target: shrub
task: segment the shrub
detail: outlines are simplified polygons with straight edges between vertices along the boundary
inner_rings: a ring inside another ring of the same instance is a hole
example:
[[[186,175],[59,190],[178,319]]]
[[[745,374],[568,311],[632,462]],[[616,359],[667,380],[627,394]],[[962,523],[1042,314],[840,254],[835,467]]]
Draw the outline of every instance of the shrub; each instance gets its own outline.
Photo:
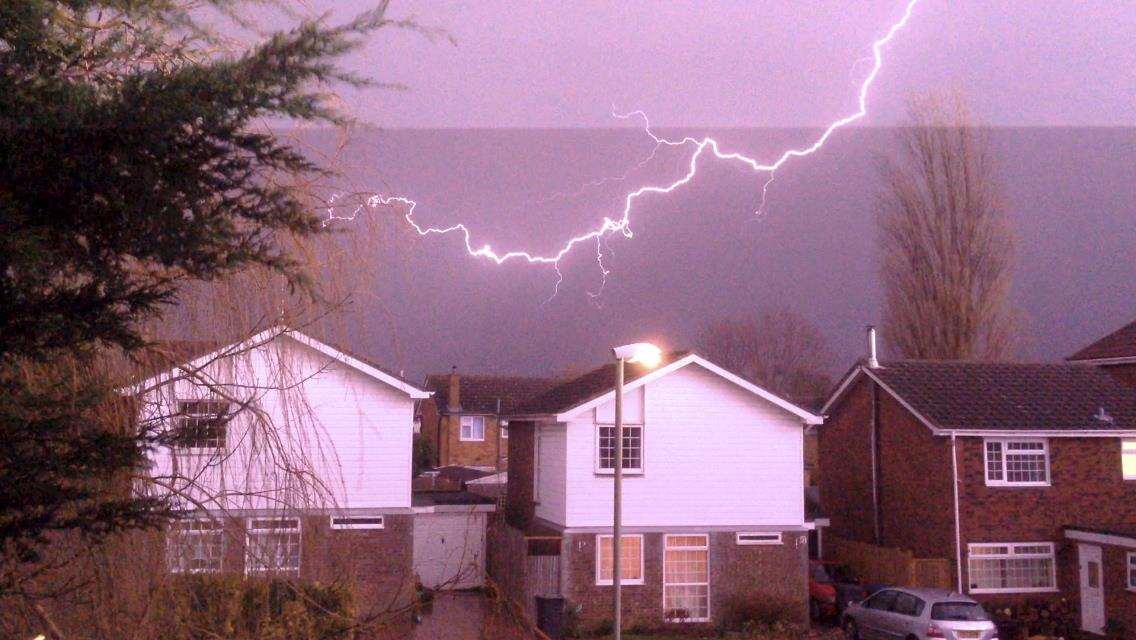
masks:
[[[738,596],[725,601],[721,606],[720,613],[721,626],[724,630],[737,631],[744,631],[747,625],[752,628],[761,627],[772,627],[776,625],[796,625],[801,623],[803,614],[802,603],[781,598],[755,597],[744,597]]]
[[[237,640],[349,640],[353,639],[354,605],[352,593],[343,586],[323,586],[316,583],[272,579],[250,579],[236,575],[199,575],[176,576],[162,587],[156,598],[154,616],[163,638],[174,640],[203,640],[221,637]]]

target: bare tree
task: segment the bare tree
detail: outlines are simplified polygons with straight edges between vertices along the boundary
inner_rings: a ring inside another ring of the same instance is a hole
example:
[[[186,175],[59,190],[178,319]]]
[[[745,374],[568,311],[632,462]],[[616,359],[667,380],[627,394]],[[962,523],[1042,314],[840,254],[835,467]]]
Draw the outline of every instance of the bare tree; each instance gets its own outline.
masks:
[[[1008,356],[1013,344],[1014,316],[1008,298],[1015,241],[1006,221],[1001,190],[987,138],[974,124],[960,95],[925,95],[909,103],[911,125],[898,133],[899,157],[881,159],[880,172],[884,186],[878,204],[881,275],[886,297],[884,320],[886,338],[897,353],[907,358],[988,360]]]
[[[832,361],[827,342],[815,325],[805,318],[789,310],[780,309],[772,312],[764,312],[752,317],[717,320],[705,328],[697,340],[698,350],[717,363],[777,394],[806,405],[814,403],[826,393],[831,382],[827,373]]]

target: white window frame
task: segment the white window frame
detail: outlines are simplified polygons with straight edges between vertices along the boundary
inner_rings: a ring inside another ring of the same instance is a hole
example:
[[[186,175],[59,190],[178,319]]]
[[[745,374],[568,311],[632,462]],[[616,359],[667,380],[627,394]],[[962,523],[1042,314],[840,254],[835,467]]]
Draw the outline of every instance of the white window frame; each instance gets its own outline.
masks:
[[[209,397],[210,398],[176,398],[175,405],[177,411],[173,417],[173,435],[177,438],[181,436],[181,431],[186,428],[182,421],[188,418],[199,419],[206,416],[215,415],[220,421],[221,435],[219,444],[214,446],[190,446],[174,441],[173,448],[178,454],[203,455],[213,455],[226,452],[228,437],[228,427],[233,415],[229,410],[231,403],[226,399]],[[223,408],[223,413],[202,413],[188,414],[183,405],[194,404],[196,403],[213,403]]]
[[[623,430],[632,429],[639,429],[639,467],[625,467],[622,475],[642,475],[645,467],[645,429],[643,424],[626,424],[622,424]],[[596,423],[594,431],[594,470],[596,474],[614,475],[614,464],[611,468],[601,467],[600,428],[610,428],[614,430],[615,425],[611,423]]]
[[[639,540],[639,579],[621,579],[621,585],[644,585],[645,568],[644,557],[645,557],[644,536],[641,534],[621,534],[621,539],[636,538]],[[609,586],[613,585],[613,579],[601,579],[602,560],[601,555],[601,540],[606,539],[613,539],[612,534],[597,534],[595,541],[595,584],[598,586]]]
[[[460,441],[484,441],[486,430],[486,416],[482,415],[461,415],[459,423],[459,437]],[[478,438],[474,431],[474,425],[480,422],[480,435]],[[468,426],[470,430],[470,435],[466,437],[466,427]]]
[[[968,585],[972,584],[973,562],[976,558],[980,560],[988,559],[995,560],[1021,558],[1047,558],[1050,562],[1049,587],[968,588],[967,592],[974,594],[1021,593],[1046,593],[1057,592],[1056,570],[1057,564],[1056,552],[1054,542],[985,542],[967,543],[967,581]],[[974,547],[991,547],[1000,546],[1008,547],[1008,553],[1002,554],[974,554]],[[1044,546],[1048,548],[1048,553],[1043,554],[1033,553],[1014,553],[1017,547]]]
[[[380,514],[376,515],[329,516],[329,522],[331,530],[377,529],[385,529],[385,517]]]
[[[226,543],[223,525],[220,521],[210,518],[198,518],[189,520],[172,522],[167,530],[166,549],[166,564],[168,572],[176,574],[218,573],[223,572]],[[219,538],[219,545],[220,549],[216,567],[196,568],[183,569],[172,562],[175,550],[179,552],[186,547],[187,540],[207,537],[215,536]]]
[[[736,532],[736,544],[744,546],[749,545],[780,545],[783,543],[782,536],[782,532]]]
[[[1124,472],[1125,467],[1124,462],[1125,456],[1131,456],[1136,459],[1136,439],[1121,439],[1121,460],[1122,464],[1121,469],[1123,481],[1136,481],[1136,461],[1133,465],[1133,472],[1128,474]]]
[[[1136,552],[1130,551],[1126,553],[1126,581],[1127,589],[1130,591],[1136,592]]]
[[[509,435],[509,425],[508,421],[503,420],[498,423],[498,427],[499,435],[500,439],[508,439]]]
[[[1044,487],[1051,486],[1050,450],[1048,438],[983,438],[983,473],[986,486],[1005,487]],[[1007,467],[1007,451],[1009,443],[1016,443],[1043,444],[1040,453],[1044,456],[1045,472],[1045,481],[1008,481],[1009,471]],[[1000,445],[1001,455],[1001,479],[990,479],[989,444],[996,443]]]
[[[665,622],[709,622],[712,615],[712,592],[711,588],[712,582],[710,555],[709,535],[704,533],[685,533],[681,534],[665,534],[663,542],[663,556],[662,603]],[[676,583],[668,585],[666,574],[666,553],[668,549],[706,551],[706,583]],[[706,586],[706,616],[676,619],[666,618],[667,610],[667,586],[677,587],[682,586]],[[675,537],[702,537],[705,541],[704,545],[677,547],[669,547],[668,543],[670,539]]]
[[[246,533],[245,564],[245,575],[263,575],[268,574],[299,575],[302,567],[303,545],[302,523],[298,517],[253,517],[247,519]],[[295,567],[271,567],[263,566],[260,545],[254,545],[253,540],[258,534],[287,533],[296,533],[296,540],[297,550]],[[279,525],[268,527],[254,525],[273,521]]]

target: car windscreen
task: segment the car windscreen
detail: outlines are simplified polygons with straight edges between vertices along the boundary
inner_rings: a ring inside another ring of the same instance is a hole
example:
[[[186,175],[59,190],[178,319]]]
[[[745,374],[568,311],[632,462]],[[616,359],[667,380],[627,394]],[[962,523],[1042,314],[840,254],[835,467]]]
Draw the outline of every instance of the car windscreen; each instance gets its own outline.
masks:
[[[931,619],[941,621],[986,621],[990,618],[980,604],[964,602],[942,602],[931,605]]]

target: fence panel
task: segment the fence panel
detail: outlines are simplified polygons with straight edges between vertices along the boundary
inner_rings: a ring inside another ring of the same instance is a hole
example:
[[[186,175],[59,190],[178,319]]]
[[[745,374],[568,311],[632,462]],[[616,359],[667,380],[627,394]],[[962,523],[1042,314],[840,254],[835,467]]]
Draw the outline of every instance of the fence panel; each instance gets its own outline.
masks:
[[[886,584],[898,586],[952,588],[951,567],[949,560],[941,558],[915,558],[911,552],[904,549],[881,546],[825,535],[826,554],[847,565],[865,582],[875,584]]]

